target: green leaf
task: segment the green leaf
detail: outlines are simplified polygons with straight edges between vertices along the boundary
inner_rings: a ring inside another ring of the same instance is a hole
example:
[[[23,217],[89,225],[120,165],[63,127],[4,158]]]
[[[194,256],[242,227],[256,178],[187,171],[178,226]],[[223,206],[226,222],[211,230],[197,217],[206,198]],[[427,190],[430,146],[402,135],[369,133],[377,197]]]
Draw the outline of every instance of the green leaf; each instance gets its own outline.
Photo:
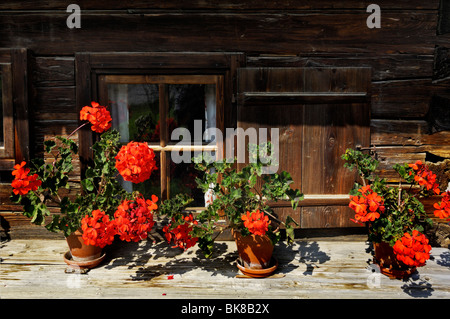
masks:
[[[288,244],[292,244],[294,242],[295,238],[294,228],[290,225],[286,227],[286,231],[287,241]]]
[[[56,146],[56,142],[53,140],[46,140],[45,142],[44,140],[44,145],[45,151],[46,153],[50,153],[53,148],[54,147]]]
[[[285,224],[287,240],[288,244],[292,244],[293,243],[295,239],[295,236],[294,227],[291,225],[294,224],[297,226],[299,225],[291,216],[287,216]]]
[[[290,189],[285,192],[291,201],[291,205],[294,210],[296,209],[300,201],[304,199],[304,194],[300,192],[301,191],[297,189],[293,190],[294,189]]]
[[[199,247],[203,253],[206,258],[211,258],[213,253],[214,243],[214,242],[209,234],[208,236],[206,236],[200,237],[198,243]]]
[[[92,180],[93,179],[87,178],[83,180],[82,179],[81,183],[85,190],[89,191],[93,191],[94,189],[94,184]]]

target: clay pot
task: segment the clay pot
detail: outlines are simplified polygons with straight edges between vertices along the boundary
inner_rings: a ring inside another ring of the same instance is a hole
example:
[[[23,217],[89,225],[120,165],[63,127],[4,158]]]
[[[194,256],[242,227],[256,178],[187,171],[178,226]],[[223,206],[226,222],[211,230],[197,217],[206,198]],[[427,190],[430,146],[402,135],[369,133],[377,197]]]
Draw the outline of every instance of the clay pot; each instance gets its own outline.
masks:
[[[67,237],[66,238],[69,247],[69,251],[64,255],[64,261],[69,265],[73,267],[86,268],[92,268],[98,265],[104,258],[106,254],[102,254],[102,248],[98,247],[99,246],[87,245],[85,244],[82,238],[82,233],[79,229]]]
[[[272,267],[273,265],[272,255],[274,247],[269,237],[265,235],[266,236],[258,236],[253,234],[246,236],[242,236],[240,232],[236,231],[233,231],[233,236],[236,243],[240,261],[241,266],[250,269],[264,269]]]
[[[373,243],[374,250],[375,254],[374,259],[374,263],[379,264],[381,273],[382,273],[390,278],[394,279],[403,279],[407,278],[416,271],[416,267],[411,267],[403,263],[397,259],[393,249],[389,244],[390,243],[382,242],[380,243]]]

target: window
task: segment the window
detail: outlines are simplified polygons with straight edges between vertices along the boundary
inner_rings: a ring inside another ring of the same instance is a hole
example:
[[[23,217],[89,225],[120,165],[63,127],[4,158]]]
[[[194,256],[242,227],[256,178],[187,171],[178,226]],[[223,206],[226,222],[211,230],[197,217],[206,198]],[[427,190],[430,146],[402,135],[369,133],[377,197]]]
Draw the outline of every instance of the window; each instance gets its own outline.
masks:
[[[2,85],[2,74],[0,71],[0,118],[4,119],[3,118],[3,104]],[[0,147],[4,147],[4,125],[3,121],[0,121]]]
[[[214,152],[218,156],[223,156],[224,147],[220,140],[216,141],[206,134],[202,136],[193,131],[194,121],[199,120],[204,133],[206,127],[236,127],[236,106],[234,98],[236,74],[237,68],[245,63],[245,57],[242,53],[206,52],[125,52],[121,53],[75,53],[76,79],[76,97],[78,110],[93,101],[112,106],[112,116],[121,119],[113,123],[115,127],[120,130],[124,138],[123,142],[139,137],[150,145],[157,154],[159,162],[159,170],[153,173],[148,185],[124,185],[128,187],[142,187],[143,193],[150,192],[159,193],[162,199],[174,196],[177,193],[194,188],[196,170],[188,163],[179,163],[171,157],[172,151],[207,151]],[[88,129],[81,129],[79,133],[80,146],[79,151],[82,175],[92,157],[91,146],[96,136]],[[171,138],[172,129],[185,127],[191,133],[191,143],[185,143]],[[204,206],[204,194],[192,193],[198,206]],[[198,99],[202,102],[190,106],[186,105]],[[181,96],[185,96],[184,105],[180,104]],[[159,135],[155,128],[159,121]]]
[[[171,197],[179,193],[188,193],[195,199],[194,206],[205,206],[204,194],[196,186],[195,178],[201,173],[195,169],[194,164],[189,160],[198,152],[207,151],[215,155],[222,147],[222,141],[215,139],[214,128],[224,129],[217,126],[223,111],[223,100],[220,91],[223,75],[136,75],[132,76],[112,75],[106,75],[99,78],[101,97],[101,101],[107,99],[113,120],[113,127],[121,133],[121,142],[126,143],[131,140],[148,143],[155,152],[159,168],[148,181],[140,184],[133,184],[129,182],[122,182],[128,191],[138,190],[148,197],[152,194],[156,194],[163,199]]]
[[[27,49],[0,49],[0,147],[0,169],[1,177],[0,181],[7,180],[3,177],[11,175],[7,172],[12,170],[15,163],[29,159],[29,144],[28,111],[27,99],[28,95],[27,76]]]
[[[13,136],[14,138],[13,115],[13,107],[11,97],[12,97],[11,76],[11,69],[10,65],[6,64],[7,65],[1,65],[0,70],[0,112],[2,120],[0,126],[0,159],[10,159],[14,157],[14,143]]]

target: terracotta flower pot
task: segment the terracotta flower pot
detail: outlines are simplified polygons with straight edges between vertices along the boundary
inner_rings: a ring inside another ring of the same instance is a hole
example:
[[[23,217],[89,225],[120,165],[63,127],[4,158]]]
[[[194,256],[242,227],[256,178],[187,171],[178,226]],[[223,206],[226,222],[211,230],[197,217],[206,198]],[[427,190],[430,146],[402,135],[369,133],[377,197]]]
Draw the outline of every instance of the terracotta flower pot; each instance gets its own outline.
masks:
[[[403,263],[397,259],[393,249],[389,244],[390,243],[382,242],[380,243],[373,243],[374,250],[375,254],[374,258],[374,262],[380,266],[380,271],[385,275],[391,278],[399,279],[403,279],[408,277],[416,271],[416,267],[411,267]]]
[[[66,238],[70,251],[64,255],[64,260],[68,265],[77,267],[82,268],[92,268],[98,265],[104,258],[105,254],[102,255],[102,248],[98,247],[99,246],[87,245],[85,244],[82,238],[82,233],[79,229],[67,237]]]
[[[242,266],[249,269],[263,269],[271,267],[272,255],[274,247],[269,237],[265,235],[265,236],[250,235],[246,236],[242,236],[240,232],[233,231],[233,235],[236,243],[240,261]]]

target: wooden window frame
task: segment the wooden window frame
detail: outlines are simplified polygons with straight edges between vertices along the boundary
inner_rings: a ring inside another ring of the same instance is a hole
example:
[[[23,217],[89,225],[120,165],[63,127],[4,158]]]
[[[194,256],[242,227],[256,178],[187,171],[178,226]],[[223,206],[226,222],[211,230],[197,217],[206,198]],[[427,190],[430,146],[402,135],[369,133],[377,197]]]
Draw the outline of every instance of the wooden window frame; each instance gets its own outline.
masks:
[[[159,87],[159,112],[160,116],[165,118],[169,111],[167,86],[173,84],[211,84],[215,85],[216,91],[216,128],[224,131],[223,115],[224,111],[223,86],[224,75],[101,75],[99,78],[99,100],[102,104],[108,101],[108,95],[107,84],[157,84]],[[167,153],[173,151],[214,151],[219,158],[223,158],[224,150],[222,141],[217,140],[215,146],[209,145],[175,145],[171,144],[169,139],[166,121],[160,121],[160,142],[148,142],[149,146],[156,152],[160,152],[161,196],[162,200],[170,198],[170,186],[169,159]]]
[[[30,157],[29,144],[29,129],[28,106],[29,80],[28,82],[29,67],[28,63],[29,57],[29,50],[22,48],[15,49],[0,49],[0,70],[2,78],[2,100],[0,105],[3,109],[4,145],[0,149],[0,170],[12,170],[14,165],[23,160],[27,161]]]
[[[245,66],[245,54],[237,52],[146,52],[96,53],[84,52],[75,54],[76,84],[76,102],[78,112],[84,105],[89,105],[91,101],[108,102],[100,101],[99,82],[103,75],[134,75],[170,76],[174,75],[181,76],[187,75],[194,76],[210,75],[221,76],[222,80],[220,85],[224,87],[219,98],[223,103],[223,111],[218,122],[223,127],[236,127],[236,104],[235,100],[236,84],[236,76],[237,68]],[[91,147],[96,137],[89,128],[85,127],[79,131],[80,146],[79,151],[81,166],[82,177],[87,166],[92,160]]]
[[[7,159],[12,159],[14,156],[14,123],[13,114],[12,91],[12,75],[11,64],[0,64],[0,75],[2,79],[2,98],[0,106],[4,109],[2,113],[3,115],[3,145],[0,146],[0,157],[2,160]]]

